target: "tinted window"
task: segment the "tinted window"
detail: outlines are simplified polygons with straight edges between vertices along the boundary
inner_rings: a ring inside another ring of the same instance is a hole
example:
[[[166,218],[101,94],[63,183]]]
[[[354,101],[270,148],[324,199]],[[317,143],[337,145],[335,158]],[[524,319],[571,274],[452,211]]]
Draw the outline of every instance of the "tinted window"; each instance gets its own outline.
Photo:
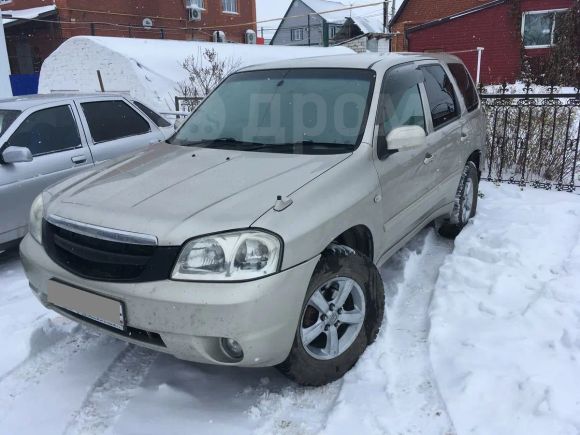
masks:
[[[7,142],[7,146],[16,146],[29,148],[33,155],[36,156],[75,148],[81,146],[81,142],[77,126],[71,111],[70,106],[66,105],[42,110],[33,113],[24,120]]]
[[[403,126],[418,126],[426,130],[425,117],[420,92],[419,83],[422,79],[420,72],[413,66],[404,66],[388,72],[383,84],[381,104],[379,116],[380,116],[379,153],[379,157],[384,156],[387,146],[385,138],[393,129]]]
[[[5,132],[21,113],[21,111],[13,110],[0,110],[0,136]]]
[[[464,65],[457,63],[447,65],[456,81],[465,102],[466,107],[470,112],[476,109],[479,105],[479,100],[477,91],[469,74]]]
[[[434,128],[440,127],[458,116],[459,112],[457,102],[452,83],[442,67],[438,65],[422,67],[424,73],[425,85],[430,107]]]
[[[139,114],[123,101],[118,100],[114,101],[104,101],[85,103],[81,103],[94,142],[99,143],[136,135],[140,135],[150,131],[149,123]]]
[[[143,112],[159,127],[169,127],[172,125],[160,115],[148,107],[141,103],[137,101],[132,102]]]

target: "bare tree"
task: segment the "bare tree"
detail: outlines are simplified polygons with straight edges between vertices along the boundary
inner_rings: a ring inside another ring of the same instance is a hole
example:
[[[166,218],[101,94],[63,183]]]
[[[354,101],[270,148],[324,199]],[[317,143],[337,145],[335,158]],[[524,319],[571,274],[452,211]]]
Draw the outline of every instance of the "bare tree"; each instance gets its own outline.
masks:
[[[241,65],[241,59],[229,58],[220,58],[219,54],[213,49],[200,49],[196,55],[191,55],[183,61],[182,66],[187,72],[188,78],[178,84],[178,91],[181,96],[191,98],[203,98],[209,94],[222,80]]]

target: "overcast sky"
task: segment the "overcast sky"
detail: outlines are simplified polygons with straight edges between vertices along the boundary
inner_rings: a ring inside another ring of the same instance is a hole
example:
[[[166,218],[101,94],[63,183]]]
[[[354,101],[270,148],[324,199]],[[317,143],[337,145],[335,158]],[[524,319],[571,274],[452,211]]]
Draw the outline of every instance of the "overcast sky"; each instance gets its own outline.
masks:
[[[283,17],[287,10],[291,1],[292,0],[256,0],[257,6],[257,17],[259,21],[275,18]],[[365,8],[357,9],[357,14],[364,15],[380,15],[382,10],[382,5]],[[265,28],[265,34],[266,38],[272,37],[274,31],[269,29],[276,29],[280,22],[270,22],[268,23],[259,23],[258,28],[259,34],[261,26]],[[376,3],[381,0],[336,0],[348,6],[351,4],[358,5]],[[397,0],[397,5],[400,4],[401,0]]]

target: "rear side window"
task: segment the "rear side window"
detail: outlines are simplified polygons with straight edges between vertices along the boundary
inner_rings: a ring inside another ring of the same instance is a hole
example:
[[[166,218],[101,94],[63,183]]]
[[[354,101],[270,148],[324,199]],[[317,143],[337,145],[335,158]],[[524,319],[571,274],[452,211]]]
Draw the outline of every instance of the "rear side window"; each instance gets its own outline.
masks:
[[[463,64],[457,63],[452,63],[447,65],[456,81],[465,102],[468,111],[470,112],[478,108],[479,104],[479,98],[475,86],[469,73]]]
[[[171,125],[167,120],[153,110],[138,101],[133,101],[134,104],[144,113],[159,127],[170,127]]]
[[[69,105],[66,105],[40,110],[29,115],[16,130],[7,142],[7,146],[15,146],[28,148],[31,152],[33,156],[37,156],[57,152],[73,149],[82,146],[77,125],[72,114],[71,109]]]
[[[434,128],[436,129],[446,124],[459,116],[459,109],[453,86],[448,76],[443,68],[439,65],[429,65],[422,68],[424,74],[425,86],[430,108]]]
[[[144,134],[150,132],[150,126],[148,122],[125,102],[118,100],[112,101],[103,101],[84,103],[81,104],[84,113],[87,120],[91,135],[95,143],[105,142],[132,136]]]

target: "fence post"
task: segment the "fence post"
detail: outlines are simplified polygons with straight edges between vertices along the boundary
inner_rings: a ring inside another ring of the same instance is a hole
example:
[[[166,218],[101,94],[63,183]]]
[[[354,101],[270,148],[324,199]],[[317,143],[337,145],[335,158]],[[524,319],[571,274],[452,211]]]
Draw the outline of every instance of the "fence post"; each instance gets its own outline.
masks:
[[[476,83],[479,87],[481,77],[481,73],[482,57],[484,49],[483,47],[477,47],[478,56],[477,69],[477,74]]]

